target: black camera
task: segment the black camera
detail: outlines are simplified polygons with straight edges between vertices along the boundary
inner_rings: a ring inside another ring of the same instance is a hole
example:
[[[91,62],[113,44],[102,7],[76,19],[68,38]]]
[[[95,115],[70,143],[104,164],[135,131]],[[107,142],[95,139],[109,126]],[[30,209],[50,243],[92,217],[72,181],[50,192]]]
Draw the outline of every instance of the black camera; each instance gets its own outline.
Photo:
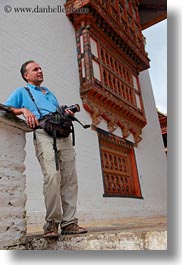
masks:
[[[67,112],[65,115],[65,110],[69,110],[73,112],[74,113],[78,112],[80,111],[80,107],[79,104],[73,104],[75,105],[68,106],[64,105],[59,108],[61,110],[62,114],[68,117],[73,121],[77,121],[84,129],[90,128],[90,125],[86,124],[84,124],[74,116],[72,115],[67,114]]]
[[[80,112],[80,108],[79,104],[76,104],[66,107],[66,110],[69,110],[73,112],[73,113]]]

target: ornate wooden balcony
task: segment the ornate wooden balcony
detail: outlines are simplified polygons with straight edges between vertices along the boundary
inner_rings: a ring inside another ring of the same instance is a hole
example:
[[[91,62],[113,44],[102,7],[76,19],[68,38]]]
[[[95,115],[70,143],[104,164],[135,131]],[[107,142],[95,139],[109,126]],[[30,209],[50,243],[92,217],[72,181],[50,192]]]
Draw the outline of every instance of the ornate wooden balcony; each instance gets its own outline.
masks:
[[[149,60],[145,51],[145,41],[143,36],[141,32],[141,29],[138,11],[138,7],[139,1],[137,0],[128,1],[126,0],[86,0],[68,0],[65,5],[67,15],[76,27],[83,21],[83,17],[92,17],[94,21],[97,25],[105,34],[109,36],[116,45],[126,53],[128,57],[138,65],[138,70],[141,71],[149,67]]]
[[[80,81],[80,93],[85,109],[91,114],[93,126],[97,126],[103,119],[107,121],[108,131],[113,132],[117,127],[121,128],[123,137],[127,138],[131,133],[133,136],[136,145],[141,139],[142,128],[146,125],[146,121],[138,75],[140,71],[149,68],[149,60],[145,51],[143,36],[141,30],[138,12],[138,1],[132,1],[118,0],[114,1],[108,0],[89,0],[77,1],[70,0],[65,3],[67,15],[75,27],[79,69]]]

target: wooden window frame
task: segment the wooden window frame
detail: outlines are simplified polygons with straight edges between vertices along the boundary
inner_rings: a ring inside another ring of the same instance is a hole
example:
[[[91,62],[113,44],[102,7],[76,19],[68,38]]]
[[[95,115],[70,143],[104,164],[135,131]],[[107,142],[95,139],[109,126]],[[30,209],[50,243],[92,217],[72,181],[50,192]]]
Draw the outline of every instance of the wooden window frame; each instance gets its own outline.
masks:
[[[100,152],[102,169],[103,180],[104,192],[103,197],[123,197],[128,198],[143,199],[140,184],[137,167],[135,156],[134,148],[134,144],[117,136],[116,136],[101,129],[97,128],[97,132],[98,136]],[[117,163],[113,161],[117,159]],[[120,165],[118,165],[120,161]]]

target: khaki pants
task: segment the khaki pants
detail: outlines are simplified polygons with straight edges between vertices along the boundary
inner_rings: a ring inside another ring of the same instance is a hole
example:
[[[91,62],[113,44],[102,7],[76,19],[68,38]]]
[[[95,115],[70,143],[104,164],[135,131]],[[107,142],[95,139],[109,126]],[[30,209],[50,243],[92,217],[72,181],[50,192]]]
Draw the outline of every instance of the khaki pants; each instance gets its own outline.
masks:
[[[53,138],[49,136],[45,133],[43,129],[38,129],[35,133],[35,138],[34,143],[35,145],[36,155],[40,163],[42,172],[44,176],[43,192],[44,194],[46,210],[46,216],[45,218],[47,222],[53,220],[60,223],[62,227],[63,227],[71,223],[77,223],[76,212],[76,207],[78,188],[76,169],[75,162],[75,153],[74,149],[72,145],[72,141],[71,136],[65,138],[57,139],[57,148],[59,151],[59,159],[60,167],[59,171],[56,171],[55,160],[55,156],[53,148]]]

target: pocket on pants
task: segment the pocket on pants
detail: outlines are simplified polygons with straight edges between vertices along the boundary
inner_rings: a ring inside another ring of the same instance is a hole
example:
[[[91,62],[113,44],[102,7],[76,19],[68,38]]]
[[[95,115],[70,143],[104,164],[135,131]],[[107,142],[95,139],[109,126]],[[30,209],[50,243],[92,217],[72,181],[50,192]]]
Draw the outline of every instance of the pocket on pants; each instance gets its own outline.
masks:
[[[76,153],[74,149],[72,148],[67,148],[69,149],[64,149],[60,150],[60,160],[63,161],[68,161],[68,162],[73,160],[75,159]]]

